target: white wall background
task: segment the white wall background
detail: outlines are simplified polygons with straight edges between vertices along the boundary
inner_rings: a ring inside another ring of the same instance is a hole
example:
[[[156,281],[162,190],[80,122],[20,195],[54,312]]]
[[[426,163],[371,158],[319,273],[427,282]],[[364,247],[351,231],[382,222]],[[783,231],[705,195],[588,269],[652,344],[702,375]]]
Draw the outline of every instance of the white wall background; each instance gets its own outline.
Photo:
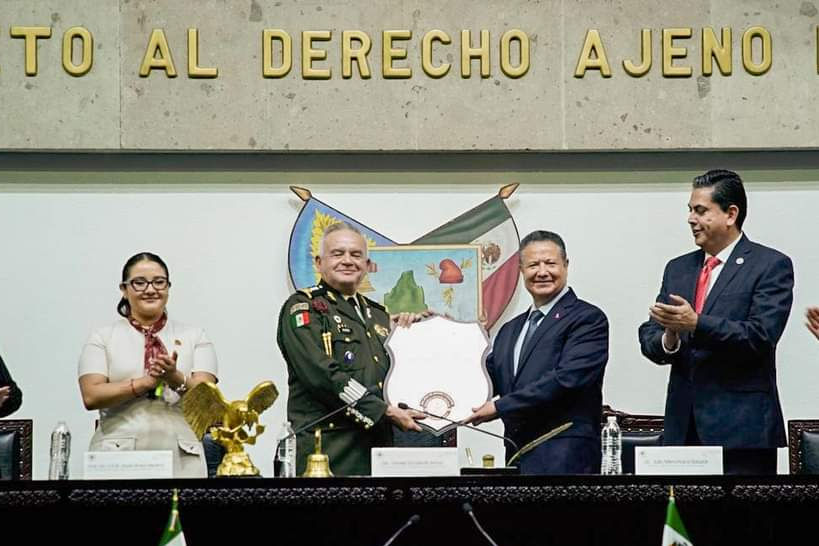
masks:
[[[90,439],[96,413],[84,410],[77,385],[76,364],[83,343],[91,330],[114,319],[121,265],[133,253],[144,250],[156,252],[168,262],[173,283],[168,311],[177,319],[204,327],[217,348],[222,391],[231,399],[243,397],[258,381],[273,379],[282,395],[261,420],[270,427],[250,453],[264,475],[271,475],[273,444],[286,410],[286,369],[275,342],[277,312],[290,291],[287,269],[287,244],[301,202],[283,184],[217,192],[205,187],[169,189],[158,184],[122,190],[113,174],[109,184],[83,188],[32,189],[28,194],[18,185],[0,188],[0,351],[24,393],[24,405],[13,417],[34,419],[34,478],[47,477],[49,436],[57,420],[65,419],[73,434],[72,476],[82,476],[82,454]],[[633,413],[662,413],[668,370],[651,364],[640,355],[636,332],[658,290],[665,261],[694,247],[686,225],[687,181],[671,186],[618,184],[615,176],[606,186],[522,186],[508,203],[522,235],[538,228],[554,230],[566,239],[570,261],[569,283],[581,297],[603,307],[611,323],[611,354],[605,380],[604,402]],[[753,240],[779,248],[793,258],[796,271],[795,304],[778,352],[780,390],[786,419],[817,417],[819,393],[819,345],[803,326],[804,307],[819,304],[819,250],[815,241],[819,182],[794,184],[749,184],[750,200],[746,232]],[[398,241],[409,241],[492,196],[500,186],[332,186],[310,186],[316,197]],[[477,460],[488,451],[501,458],[500,444],[469,433],[460,435],[460,451],[471,445]],[[528,297],[521,285],[503,320],[527,308]],[[785,449],[780,451],[780,472],[787,472]]]

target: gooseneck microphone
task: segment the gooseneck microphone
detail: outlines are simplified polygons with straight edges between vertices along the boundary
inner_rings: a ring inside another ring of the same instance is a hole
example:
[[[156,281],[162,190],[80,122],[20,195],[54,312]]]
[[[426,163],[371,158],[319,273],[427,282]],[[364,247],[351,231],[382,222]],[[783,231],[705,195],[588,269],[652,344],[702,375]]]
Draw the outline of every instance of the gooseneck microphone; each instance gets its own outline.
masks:
[[[483,528],[478,521],[475,515],[472,507],[469,502],[464,502],[462,505],[462,510],[472,519],[474,523],[477,528],[486,539],[492,546],[498,546],[497,544],[489,535]]]
[[[383,546],[388,546],[393,543],[394,540],[410,526],[419,522],[421,518],[419,514],[414,514],[402,526],[385,542]]]
[[[340,407],[299,428],[292,433],[280,439],[279,443],[291,437],[297,436],[299,434],[332,417],[337,414],[354,406],[364,397],[374,392],[371,387],[366,387],[361,391],[357,392],[355,398],[343,406]]]
[[[443,420],[461,427],[477,431],[484,434],[503,440],[508,443],[513,447],[515,452],[519,452],[519,447],[514,441],[507,437],[475,427],[471,425],[461,423],[440,415],[437,415],[421,409],[414,408],[403,402],[398,403],[398,408],[405,410],[413,410],[433,418]]]

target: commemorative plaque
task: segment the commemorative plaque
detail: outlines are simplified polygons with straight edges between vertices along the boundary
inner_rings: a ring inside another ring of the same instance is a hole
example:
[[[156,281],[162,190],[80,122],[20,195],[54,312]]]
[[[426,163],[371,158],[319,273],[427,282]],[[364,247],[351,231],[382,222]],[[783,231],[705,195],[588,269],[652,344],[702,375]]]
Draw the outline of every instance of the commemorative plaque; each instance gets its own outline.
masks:
[[[391,405],[407,404],[411,408],[419,409],[445,419],[428,416],[418,423],[423,427],[437,436],[457,426],[453,421],[459,422],[472,414],[472,409],[481,405],[492,397],[492,387],[485,363],[490,347],[488,337],[478,322],[461,322],[441,316],[434,316],[414,324],[409,328],[394,328],[385,344],[391,358],[392,364],[384,385],[384,399]]]

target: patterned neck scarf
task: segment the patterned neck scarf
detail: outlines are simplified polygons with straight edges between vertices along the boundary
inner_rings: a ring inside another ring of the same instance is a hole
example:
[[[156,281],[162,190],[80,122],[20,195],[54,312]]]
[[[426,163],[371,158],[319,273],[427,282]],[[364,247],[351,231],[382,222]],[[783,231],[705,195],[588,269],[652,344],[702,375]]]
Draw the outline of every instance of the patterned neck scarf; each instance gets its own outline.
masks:
[[[167,323],[167,313],[164,311],[162,317],[152,325],[148,327],[143,326],[131,316],[128,317],[129,323],[138,331],[145,337],[143,365],[146,372],[150,369],[151,360],[156,358],[162,354],[168,354],[167,350],[161,340],[157,335]]]

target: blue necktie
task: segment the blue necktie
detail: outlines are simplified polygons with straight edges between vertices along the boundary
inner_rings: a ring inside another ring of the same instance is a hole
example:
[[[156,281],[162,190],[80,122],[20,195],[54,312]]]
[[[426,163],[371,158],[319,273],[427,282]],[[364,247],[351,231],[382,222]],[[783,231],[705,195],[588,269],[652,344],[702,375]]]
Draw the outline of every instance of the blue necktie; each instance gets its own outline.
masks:
[[[520,358],[522,358],[525,354],[538,326],[538,322],[544,315],[539,309],[535,309],[530,315],[528,319],[529,325],[521,347]]]

